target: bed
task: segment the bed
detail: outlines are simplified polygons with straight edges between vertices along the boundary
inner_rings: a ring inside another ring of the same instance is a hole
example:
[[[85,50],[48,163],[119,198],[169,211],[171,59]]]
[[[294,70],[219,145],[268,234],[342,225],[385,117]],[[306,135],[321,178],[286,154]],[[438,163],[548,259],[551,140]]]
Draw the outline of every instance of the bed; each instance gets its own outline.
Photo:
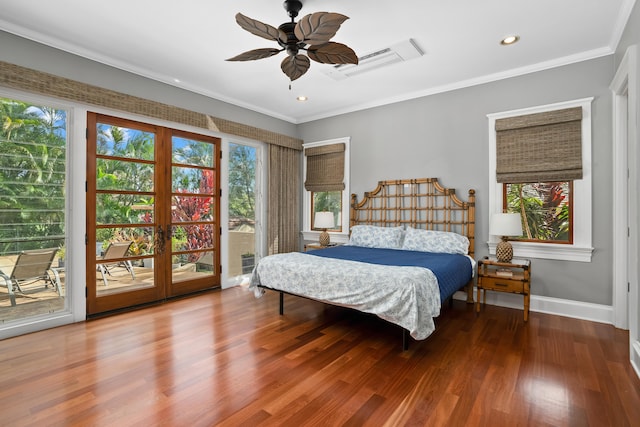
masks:
[[[417,340],[426,339],[435,329],[434,319],[439,315],[443,302],[450,300],[456,292],[466,289],[466,302],[473,303],[475,203],[475,190],[469,190],[467,202],[460,200],[454,190],[443,187],[436,178],[381,181],[373,191],[366,192],[360,202],[355,194],[351,196],[350,235],[348,244],[306,252],[270,255],[260,260],[253,271],[249,287],[258,298],[267,290],[280,292],[280,315],[284,314],[283,297],[285,293],[308,298],[326,303],[350,308],[375,315],[402,328],[403,348],[408,348],[409,335]]]

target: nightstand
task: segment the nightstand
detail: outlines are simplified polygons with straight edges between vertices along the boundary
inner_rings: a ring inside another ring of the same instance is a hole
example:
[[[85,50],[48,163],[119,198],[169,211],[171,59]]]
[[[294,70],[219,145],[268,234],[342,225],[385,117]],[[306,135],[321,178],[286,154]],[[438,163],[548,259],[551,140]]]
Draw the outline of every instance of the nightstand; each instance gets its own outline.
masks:
[[[519,294],[524,295],[524,321],[528,321],[529,308],[530,304],[530,287],[531,261],[527,259],[513,259],[507,263],[497,261],[495,258],[485,258],[478,261],[477,267],[478,271],[477,284],[477,295],[476,310],[480,313],[480,303],[481,291],[484,291],[482,304],[486,304],[486,290]]]

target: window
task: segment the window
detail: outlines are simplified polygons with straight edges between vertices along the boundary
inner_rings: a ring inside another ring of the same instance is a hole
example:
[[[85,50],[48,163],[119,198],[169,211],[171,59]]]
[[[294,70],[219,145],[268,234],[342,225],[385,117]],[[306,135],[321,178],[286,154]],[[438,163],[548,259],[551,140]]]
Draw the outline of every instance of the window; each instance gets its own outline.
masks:
[[[591,218],[591,107],[592,98],[579,100],[489,115],[490,203],[490,213],[506,211],[521,213],[523,219],[523,236],[512,241],[516,256],[590,262],[592,253]],[[489,250],[494,253],[499,236],[489,236]],[[571,138],[577,138],[577,145],[570,142]]]
[[[64,264],[65,258],[66,226],[67,134],[67,111],[47,105],[33,103],[14,99],[0,98],[0,154],[0,274],[0,289],[8,294],[11,285],[11,291],[8,298],[0,300],[0,323],[65,311],[68,304],[66,298]]]
[[[333,214],[334,222],[334,226],[326,230],[330,232],[335,231],[339,232],[342,231],[341,217],[342,209],[342,199],[343,191],[323,191],[319,192],[311,192],[312,207],[311,216],[312,214],[311,222],[313,230],[321,231],[325,228],[318,228],[316,224],[316,212],[330,212]]]
[[[225,269],[226,279],[226,286],[236,285],[247,281],[256,263],[263,253],[262,246],[264,240],[261,232],[264,221],[262,203],[263,191],[262,186],[265,181],[263,174],[264,149],[261,144],[253,142],[226,142],[226,148],[227,156],[223,156],[227,161],[227,179],[228,183],[227,202],[227,247],[226,254],[228,258]]]
[[[305,182],[303,236],[304,240],[316,241],[324,228],[315,228],[316,212],[332,212],[334,226],[326,229],[331,235],[331,242],[347,242],[349,232],[349,195],[348,176],[349,154],[349,137],[332,140],[304,144],[304,166]]]
[[[547,243],[562,243],[569,244],[573,242],[573,230],[572,193],[573,181],[558,182],[503,184],[503,211],[510,213],[520,213],[522,221],[523,236],[510,239],[514,240]]]

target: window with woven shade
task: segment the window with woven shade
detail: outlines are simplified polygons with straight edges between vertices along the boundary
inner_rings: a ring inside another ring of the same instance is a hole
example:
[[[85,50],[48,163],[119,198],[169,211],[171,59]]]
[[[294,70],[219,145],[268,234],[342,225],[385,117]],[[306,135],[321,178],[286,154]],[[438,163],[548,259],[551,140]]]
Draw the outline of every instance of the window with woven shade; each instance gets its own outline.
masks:
[[[520,240],[569,244],[573,242],[573,231],[572,186],[573,180],[582,178],[582,145],[581,130],[582,110],[581,106],[564,109],[512,117],[496,120],[497,159],[496,176],[497,181],[503,183],[504,201],[503,212],[520,213],[523,227],[523,234]]]
[[[305,190],[304,223],[303,235],[305,240],[317,240],[316,234],[325,230],[332,234],[331,241],[336,242],[348,235],[349,204],[348,195],[348,175],[349,137],[332,140],[309,143],[304,143],[304,165],[305,175],[304,186]],[[326,227],[329,215],[333,218],[332,226]],[[318,220],[323,217],[323,221]]]
[[[341,191],[345,189],[344,180],[344,167],[345,143],[338,143],[307,148],[304,151],[306,159],[306,177],[304,185],[307,191]]]
[[[582,178],[582,137],[581,133],[582,107],[576,107],[560,110],[500,119],[496,120],[495,124],[497,143],[497,157],[496,178],[499,183],[532,183],[539,182],[568,181]]]
[[[491,212],[520,213],[522,223],[523,235],[512,239],[516,256],[525,256],[582,261],[589,261],[591,257],[591,128],[591,98],[489,115],[490,123],[490,168],[495,190],[490,193]],[[490,249],[501,236],[490,236]]]

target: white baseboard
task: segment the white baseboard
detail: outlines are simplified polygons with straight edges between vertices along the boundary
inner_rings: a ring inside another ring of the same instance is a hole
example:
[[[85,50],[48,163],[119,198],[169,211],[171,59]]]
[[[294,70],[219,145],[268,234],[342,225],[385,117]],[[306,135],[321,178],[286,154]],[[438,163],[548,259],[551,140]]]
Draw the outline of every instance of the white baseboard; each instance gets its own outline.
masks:
[[[530,299],[530,312],[537,312],[592,321],[602,323],[613,324],[613,308],[612,306],[540,296],[532,295]],[[489,291],[487,295],[486,303],[498,306],[517,309],[523,309],[523,295],[500,292],[493,292]],[[454,296],[455,299],[466,300],[467,296],[465,292],[459,291]],[[477,294],[475,287],[474,289],[474,299]]]
[[[639,341],[635,341],[631,346],[631,364],[638,378],[640,378],[640,343]]]

